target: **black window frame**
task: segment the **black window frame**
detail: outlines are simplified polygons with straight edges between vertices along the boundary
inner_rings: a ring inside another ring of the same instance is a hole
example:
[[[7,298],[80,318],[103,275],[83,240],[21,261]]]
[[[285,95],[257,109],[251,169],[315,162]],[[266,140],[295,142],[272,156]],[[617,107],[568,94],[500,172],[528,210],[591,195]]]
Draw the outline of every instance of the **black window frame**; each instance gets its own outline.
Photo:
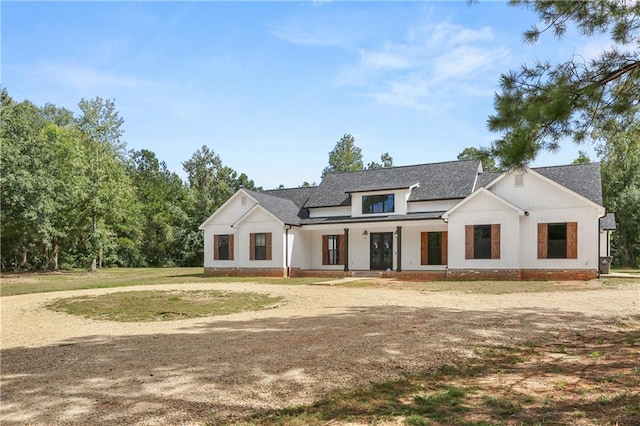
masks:
[[[218,251],[218,260],[229,260],[229,235],[227,234],[221,234],[219,235],[218,236],[218,247],[216,248]]]
[[[427,235],[427,265],[442,265],[442,256],[443,232],[429,232]]]
[[[391,193],[392,194],[366,195],[362,195],[362,214],[370,214],[391,213],[395,212],[395,194]],[[390,200],[390,207],[388,204]]]
[[[491,230],[492,225],[474,225],[474,238],[473,242],[474,246],[473,259],[492,259],[491,252],[492,234]]]
[[[547,223],[547,259],[567,259],[568,239],[568,235],[567,222],[563,223]]]
[[[267,233],[254,233],[254,260],[267,260]],[[259,240],[260,242],[262,244],[259,244]]]
[[[327,235],[327,265],[340,265],[340,235]]]

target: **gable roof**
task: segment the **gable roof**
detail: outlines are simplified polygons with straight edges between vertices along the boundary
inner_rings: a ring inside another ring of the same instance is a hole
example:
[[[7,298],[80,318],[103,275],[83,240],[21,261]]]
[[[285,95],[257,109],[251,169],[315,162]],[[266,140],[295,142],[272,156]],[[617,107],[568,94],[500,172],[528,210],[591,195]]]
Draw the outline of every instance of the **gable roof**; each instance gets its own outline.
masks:
[[[609,213],[604,216],[605,217],[600,218],[600,226],[601,230],[614,230],[618,227],[616,225],[615,214],[613,213]]]
[[[603,205],[602,194],[602,189],[600,167],[600,163],[589,163],[585,164],[576,164],[556,166],[529,168],[530,169],[589,200],[601,206]],[[502,176],[502,172],[492,172],[479,174],[477,187],[488,187],[497,179]]]
[[[586,164],[577,164],[558,166],[531,168],[535,171],[576,193],[601,206],[603,205],[601,176],[600,169],[600,163],[588,163]]]
[[[280,197],[264,192],[258,192],[244,189],[259,205],[270,213],[275,217],[286,225],[300,225],[300,220],[299,213],[301,209],[291,198]]]
[[[308,211],[305,205],[317,187],[288,188],[282,189],[266,190],[261,193],[275,197],[292,201],[299,209],[298,216],[303,219],[308,217]]]
[[[284,224],[298,226],[306,224],[323,223],[326,219],[310,219],[308,208],[319,207],[349,206],[351,201],[350,194],[356,192],[413,188],[408,201],[419,201],[461,199],[468,197],[477,188],[488,188],[505,174],[498,172],[489,172],[478,174],[481,162],[473,160],[465,160],[438,163],[327,174],[318,187],[293,188],[270,190],[260,192],[244,189],[237,191],[246,193],[271,215]],[[599,163],[531,168],[536,173],[594,203],[602,207],[602,197],[600,167]],[[413,213],[401,217],[397,215],[391,216],[387,220],[430,219],[445,212],[428,212],[428,217]],[[370,221],[386,220],[382,217],[368,218],[334,217],[331,221],[342,222]],[[215,213],[201,225],[200,229],[215,216]]]
[[[471,200],[480,196],[486,196],[490,198],[495,200],[500,203],[515,211],[519,215],[521,216],[526,214],[524,210],[492,192],[483,187],[482,187],[466,198],[459,202],[454,206],[443,214],[442,215],[442,219],[447,219],[450,214],[461,207],[467,203]]]
[[[480,164],[479,161],[470,160],[384,168],[348,172],[328,173],[311,196],[305,207],[311,208],[318,207],[350,206],[350,192],[358,192],[378,190],[386,190],[415,187],[411,193],[409,201],[421,201],[462,198],[471,194]]]

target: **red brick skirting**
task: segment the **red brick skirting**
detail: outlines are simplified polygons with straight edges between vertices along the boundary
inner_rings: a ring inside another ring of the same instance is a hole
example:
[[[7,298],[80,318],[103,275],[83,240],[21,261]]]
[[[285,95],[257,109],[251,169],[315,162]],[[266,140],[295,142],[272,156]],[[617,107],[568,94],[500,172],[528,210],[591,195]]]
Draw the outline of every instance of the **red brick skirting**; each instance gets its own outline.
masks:
[[[220,268],[204,267],[204,274],[210,276],[243,276],[266,277],[286,277],[286,269],[282,268]]]
[[[445,271],[394,271],[386,272],[366,271],[366,273],[383,278],[392,278],[409,281],[436,281],[443,280],[464,281],[497,280],[505,281],[512,280],[530,280],[534,281],[557,280],[589,280],[597,277],[597,270],[575,270],[503,269],[452,269]],[[204,274],[212,276],[244,276],[267,277],[287,277],[286,268],[215,268],[205,267]],[[335,278],[357,276],[364,271],[319,270],[304,270],[296,268],[290,268],[290,277],[302,277]]]
[[[446,278],[447,280],[462,281],[493,280],[507,281],[508,280],[522,280],[521,270],[511,269],[451,269],[447,271]]]
[[[598,270],[522,270],[522,280],[590,280],[598,277]]]
[[[448,270],[446,279],[451,280],[513,280],[534,281],[538,280],[542,281],[553,280],[589,280],[597,277],[597,270],[553,270],[531,269],[512,270],[502,269],[462,269],[456,270]]]

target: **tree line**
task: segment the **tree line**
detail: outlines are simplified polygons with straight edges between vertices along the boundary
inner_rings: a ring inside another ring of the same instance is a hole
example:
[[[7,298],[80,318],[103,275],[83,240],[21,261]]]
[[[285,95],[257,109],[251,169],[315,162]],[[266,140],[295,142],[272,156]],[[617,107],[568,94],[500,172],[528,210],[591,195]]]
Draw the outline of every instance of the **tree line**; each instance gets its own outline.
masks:
[[[187,178],[186,183],[150,150],[128,151],[122,139],[122,120],[112,100],[97,98],[79,101],[80,115],[48,103],[40,108],[29,101],[15,102],[3,88],[0,92],[0,134],[2,142],[0,256],[1,270],[18,270],[84,268],[95,269],[104,266],[201,266],[203,262],[203,240],[197,226],[241,187],[260,190],[248,176],[224,165],[216,153],[205,145],[182,164]],[[640,123],[635,123],[626,129],[609,135],[597,150],[602,169],[604,203],[607,211],[616,213],[618,229],[613,234],[614,264],[637,267],[640,254]],[[393,158],[387,153],[381,154],[381,163],[371,162],[365,167],[361,150],[352,135],[346,133],[329,153],[329,163],[322,174],[393,166]],[[490,150],[468,146],[457,158],[481,160],[486,171],[499,171],[506,168]],[[575,163],[592,161],[581,152]],[[307,181],[301,186],[312,186]]]
[[[128,151],[122,139],[123,123],[113,101],[97,98],[79,101],[79,115],[49,103],[40,108],[27,100],[16,103],[4,88],[0,92],[0,134],[2,142],[2,166],[0,184],[2,212],[0,262],[2,270],[18,270],[80,268],[94,269],[104,266],[197,266],[203,264],[203,241],[198,226],[239,188],[257,189],[248,176],[224,165],[218,155],[205,145],[182,164],[187,177],[186,183],[150,150]]]

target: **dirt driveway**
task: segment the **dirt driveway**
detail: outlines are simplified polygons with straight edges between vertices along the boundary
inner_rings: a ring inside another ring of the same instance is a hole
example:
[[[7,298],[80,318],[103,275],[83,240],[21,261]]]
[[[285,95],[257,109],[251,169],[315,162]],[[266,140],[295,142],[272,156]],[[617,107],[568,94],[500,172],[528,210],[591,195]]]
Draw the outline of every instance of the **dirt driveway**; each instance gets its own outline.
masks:
[[[358,288],[235,283],[231,284],[184,284],[50,293],[5,297],[1,300],[2,375],[0,423],[5,424],[211,424],[240,417],[260,409],[308,403],[334,389],[390,379],[411,371],[440,366],[473,355],[475,346],[526,341],[540,342],[567,339],[586,330],[609,330],[640,313],[640,283],[617,288],[603,287],[588,290],[492,295],[455,292],[435,292],[396,288]],[[51,300],[70,296],[156,288],[213,289],[262,292],[286,298],[275,309],[203,319],[131,324],[88,320],[50,311],[42,307]]]

